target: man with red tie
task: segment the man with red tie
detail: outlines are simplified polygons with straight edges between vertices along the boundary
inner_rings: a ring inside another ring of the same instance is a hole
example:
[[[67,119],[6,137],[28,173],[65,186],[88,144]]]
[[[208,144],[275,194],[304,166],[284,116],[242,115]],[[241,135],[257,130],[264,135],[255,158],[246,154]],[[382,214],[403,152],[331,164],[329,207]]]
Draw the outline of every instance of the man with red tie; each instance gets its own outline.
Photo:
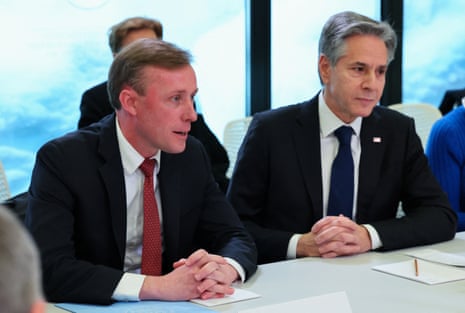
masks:
[[[154,39],[140,39],[128,45],[115,58],[109,72],[108,87],[111,103],[116,112],[90,126],[46,143],[38,152],[29,192],[30,197],[25,221],[35,239],[41,252],[45,293],[49,301],[60,302],[100,303],[105,304],[121,300],[183,300],[218,297],[233,293],[232,282],[247,280],[256,271],[256,251],[254,243],[216,183],[211,173],[209,159],[201,143],[189,135],[191,124],[197,117],[192,101],[198,88],[189,53],[169,43]]]

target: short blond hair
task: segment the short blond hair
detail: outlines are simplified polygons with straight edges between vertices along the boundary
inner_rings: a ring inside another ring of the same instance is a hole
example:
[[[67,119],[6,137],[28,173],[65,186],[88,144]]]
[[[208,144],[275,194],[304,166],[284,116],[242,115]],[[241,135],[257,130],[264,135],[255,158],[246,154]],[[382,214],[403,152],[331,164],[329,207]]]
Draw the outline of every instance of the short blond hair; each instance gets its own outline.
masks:
[[[149,38],[143,38],[135,41],[124,47],[115,57],[109,71],[107,87],[111,105],[114,109],[118,110],[122,107],[119,99],[119,95],[124,86],[129,86],[135,90],[138,94],[145,95],[145,84],[143,70],[148,67],[155,67],[167,69],[177,69],[191,64],[192,56],[189,51],[182,49],[171,43],[161,40]]]

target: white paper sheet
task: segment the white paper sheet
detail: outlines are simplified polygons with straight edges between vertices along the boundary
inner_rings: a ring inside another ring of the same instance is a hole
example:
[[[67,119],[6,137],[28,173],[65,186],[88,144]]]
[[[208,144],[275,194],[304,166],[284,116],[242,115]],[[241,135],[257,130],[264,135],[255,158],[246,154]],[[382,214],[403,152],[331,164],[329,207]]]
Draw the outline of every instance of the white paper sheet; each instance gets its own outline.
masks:
[[[372,269],[397,276],[432,285],[465,279],[465,270],[456,267],[427,261],[418,259],[418,277],[415,271],[414,259],[411,260],[388,264],[381,265],[373,267]]]
[[[438,263],[455,266],[465,267],[465,256],[460,255],[456,254],[442,252],[437,250],[426,248],[428,249],[423,249],[405,253],[407,255],[421,259]]]
[[[198,299],[194,299],[190,300],[192,302],[203,305],[209,307],[223,304],[241,301],[260,297],[260,295],[248,290],[238,288],[234,288],[235,292],[231,295],[226,296],[222,298],[216,298],[205,300]]]
[[[268,305],[256,308],[248,309],[239,311],[238,313],[281,313],[285,312],[300,313],[352,313],[352,310],[345,292],[338,292],[301,299],[272,305]]]

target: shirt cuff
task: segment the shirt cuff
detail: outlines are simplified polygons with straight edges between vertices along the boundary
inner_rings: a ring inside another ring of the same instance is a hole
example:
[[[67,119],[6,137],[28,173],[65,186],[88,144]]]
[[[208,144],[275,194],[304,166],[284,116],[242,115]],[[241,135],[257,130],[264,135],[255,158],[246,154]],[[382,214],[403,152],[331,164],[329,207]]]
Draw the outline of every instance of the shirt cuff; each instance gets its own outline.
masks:
[[[233,259],[228,257],[225,257],[225,259],[228,263],[230,265],[237,271],[240,277],[240,279],[242,283],[245,282],[246,277],[245,272],[245,271],[239,263]]]
[[[130,273],[124,273],[114,292],[113,291],[112,299],[118,301],[140,301],[139,296],[144,280],[146,276],[145,275]]]
[[[383,245],[378,233],[377,232],[375,228],[371,225],[369,224],[365,224],[361,225],[364,226],[367,230],[369,234],[371,241],[371,245],[372,245],[371,249],[374,250],[379,248]]]
[[[302,235],[303,234],[294,234],[289,241],[289,243],[287,251],[287,259],[294,259],[298,256],[296,254],[297,252],[297,245],[299,240]]]

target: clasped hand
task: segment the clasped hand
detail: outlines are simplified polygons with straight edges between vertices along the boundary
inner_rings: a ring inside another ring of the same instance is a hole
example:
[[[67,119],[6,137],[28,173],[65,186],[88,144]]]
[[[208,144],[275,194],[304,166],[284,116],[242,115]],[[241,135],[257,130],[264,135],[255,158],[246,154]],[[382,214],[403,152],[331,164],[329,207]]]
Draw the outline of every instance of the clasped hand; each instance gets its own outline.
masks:
[[[314,224],[310,232],[303,235],[299,240],[297,248],[297,257],[310,256],[320,256],[326,258],[362,253],[371,249],[371,240],[368,232],[366,228],[357,224],[349,218],[342,216],[327,216]]]
[[[173,264],[174,270],[166,275],[160,276],[147,276],[144,282],[140,295],[140,299],[179,300],[188,300],[196,298],[206,299],[222,297],[232,294],[235,290],[230,286],[238,277],[238,273],[222,256],[211,254],[201,248],[190,255],[188,258],[179,260]]]

